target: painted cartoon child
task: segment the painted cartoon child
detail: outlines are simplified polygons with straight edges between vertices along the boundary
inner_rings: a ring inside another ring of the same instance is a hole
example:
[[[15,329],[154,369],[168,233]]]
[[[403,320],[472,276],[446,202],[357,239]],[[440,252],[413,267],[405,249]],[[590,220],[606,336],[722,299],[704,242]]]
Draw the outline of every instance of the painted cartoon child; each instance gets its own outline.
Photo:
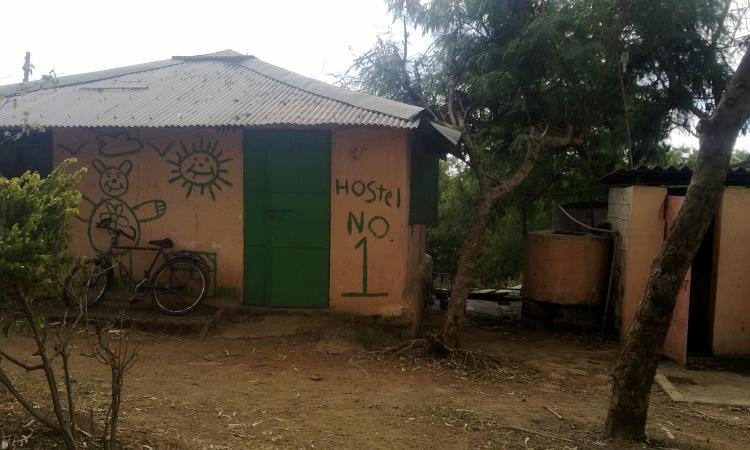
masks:
[[[149,200],[131,207],[120,198],[128,191],[129,185],[128,177],[132,169],[132,163],[128,160],[123,161],[119,166],[106,166],[100,159],[95,159],[92,163],[95,170],[100,174],[99,181],[99,186],[105,197],[97,202],[84,195],[83,200],[79,207],[79,214],[77,218],[88,223],[88,234],[91,245],[99,253],[104,253],[109,247],[109,238],[102,233],[95,231],[96,224],[104,219],[110,219],[114,226],[125,231],[129,235],[134,235],[133,245],[139,244],[140,236],[140,224],[158,219],[166,213],[166,203],[161,200]]]

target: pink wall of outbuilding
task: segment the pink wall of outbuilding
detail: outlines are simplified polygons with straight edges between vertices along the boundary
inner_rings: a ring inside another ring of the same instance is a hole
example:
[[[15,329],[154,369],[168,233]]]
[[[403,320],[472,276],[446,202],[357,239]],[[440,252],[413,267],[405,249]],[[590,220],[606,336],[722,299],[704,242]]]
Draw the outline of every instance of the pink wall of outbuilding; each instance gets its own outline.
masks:
[[[713,354],[719,356],[750,356],[750,244],[746,236],[747,227],[750,222],[750,189],[738,187],[727,187],[722,195],[722,199],[715,218],[712,279],[711,317],[698,318],[707,322],[711,330],[711,349]],[[624,337],[633,321],[643,295],[653,260],[659,250],[664,238],[665,228],[665,204],[668,191],[663,187],[632,186],[610,189],[608,219],[621,236],[618,257],[617,295],[620,307],[620,335]],[[688,302],[684,302],[679,313],[680,317],[688,317]]]
[[[731,356],[750,355],[750,240],[747,236],[748,225],[750,224],[750,188],[727,187],[723,194],[716,221],[714,247],[714,304],[712,346],[713,353],[717,355]]]

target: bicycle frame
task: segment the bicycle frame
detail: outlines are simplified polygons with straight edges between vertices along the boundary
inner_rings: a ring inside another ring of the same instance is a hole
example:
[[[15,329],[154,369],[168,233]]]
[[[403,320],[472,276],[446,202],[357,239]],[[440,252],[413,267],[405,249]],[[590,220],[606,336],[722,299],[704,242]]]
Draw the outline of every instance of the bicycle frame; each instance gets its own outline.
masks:
[[[119,234],[116,233],[112,236],[110,248],[102,257],[109,261],[109,266],[107,270],[115,268],[115,261],[125,274],[129,280],[137,289],[141,283],[151,278],[151,274],[161,256],[166,262],[168,259],[168,253],[162,247],[156,246],[141,246],[119,245]],[[136,280],[134,273],[121,262],[120,256],[115,254],[115,250],[124,250],[147,251],[156,253],[144,275],[143,279],[139,281]],[[113,272],[112,277],[116,274]]]
[[[95,289],[95,297],[84,297],[87,306],[92,306],[99,302],[110,288],[117,274],[115,268],[119,266],[118,270],[121,281],[128,280],[134,289],[129,302],[135,302],[138,298],[151,294],[156,307],[164,313],[172,315],[184,315],[196,309],[207,296],[209,283],[209,272],[206,262],[196,253],[185,251],[168,251],[174,247],[174,243],[168,238],[149,241],[147,245],[120,245],[120,236],[125,236],[136,244],[137,230],[131,227],[123,228],[112,224],[111,219],[105,218],[96,224],[96,228],[106,230],[111,236],[109,248],[93,259],[89,259],[73,269],[65,282],[64,299],[67,306],[74,306],[70,300],[78,300],[79,290],[85,288],[85,292]],[[140,282],[134,276],[131,251],[153,252],[154,255]],[[127,251],[130,264],[123,264],[122,257]],[[158,259],[163,259],[164,263],[157,268]],[[128,290],[126,282],[119,285]]]

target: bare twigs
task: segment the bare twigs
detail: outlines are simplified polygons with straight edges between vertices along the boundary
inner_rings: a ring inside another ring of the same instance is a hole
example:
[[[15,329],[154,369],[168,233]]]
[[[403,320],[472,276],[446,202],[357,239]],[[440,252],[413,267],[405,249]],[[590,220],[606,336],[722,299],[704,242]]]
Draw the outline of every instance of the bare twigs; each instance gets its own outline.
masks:
[[[502,428],[519,431],[525,433],[532,434],[549,439],[563,441],[571,444],[576,445],[576,442],[572,440],[556,435],[549,434],[520,427],[516,426],[508,425],[499,425],[500,428]]]
[[[48,386],[54,414],[57,420],[58,426],[58,430],[61,434],[67,448],[71,449],[76,449],[76,440],[71,421],[66,416],[62,405],[61,394],[58,388],[55,372],[51,362],[51,357],[47,345],[48,338],[46,329],[42,327],[43,322],[38,318],[31,305],[32,300],[23,293],[19,291],[17,294],[17,300],[27,320],[28,325],[32,332],[37,348],[36,354],[40,357],[42,367]],[[67,345],[67,341],[62,346],[58,345],[57,353]],[[69,410],[72,404],[72,398],[69,394],[68,400],[71,404],[68,405]],[[69,393],[71,388],[69,384],[66,387]],[[65,381],[70,382],[69,377]],[[63,322],[62,327],[66,326]]]
[[[69,363],[70,355],[70,342],[76,329],[83,315],[84,309],[77,309],[76,317],[72,322],[68,323],[68,311],[66,311],[61,324],[57,329],[55,338],[56,342],[55,352],[60,355],[62,362],[64,382],[66,388],[68,411],[68,419],[71,426],[71,431],[75,434],[75,405],[73,397],[73,389]]]
[[[97,360],[103,364],[109,366],[111,375],[111,388],[110,403],[107,408],[104,420],[104,425],[101,438],[105,449],[114,449],[116,444],[120,409],[125,375],[132,367],[142,347],[139,343],[132,344],[129,334],[122,332],[116,333],[111,323],[103,326],[96,326],[95,331],[96,341],[92,343],[92,352]]]
[[[20,392],[9,378],[1,366],[0,368],[0,382],[7,390],[26,411],[39,422],[50,429],[55,431],[59,431],[59,427],[46,417],[43,413],[33,406],[33,404]]]
[[[15,301],[24,317],[24,323],[34,339],[35,346],[31,361],[11,355],[6,351],[0,351],[0,383],[33,418],[46,427],[60,434],[67,449],[76,449],[82,438],[91,438],[95,431],[92,412],[90,430],[81,430],[76,419],[76,409],[71,368],[71,343],[83,320],[87,320],[85,291],[74,293],[73,307],[67,310],[62,319],[56,323],[48,323],[35,307],[30,297],[18,290]],[[102,443],[105,449],[116,449],[118,425],[124,377],[131,367],[140,349],[140,345],[133,345],[128,335],[123,333],[115,333],[111,324],[96,326],[92,344],[93,356],[100,362],[111,367],[111,390],[110,401],[104,420]],[[51,416],[36,407],[27,394],[23,393],[16,382],[1,365],[5,361],[27,372],[38,371],[44,374],[52,410]],[[58,378],[62,378],[65,394],[58,385]],[[53,364],[59,356],[59,362]]]
[[[69,344],[72,337],[73,329],[77,326],[80,315],[71,323],[67,320],[67,316],[56,326],[54,335],[50,334],[51,329],[44,319],[37,314],[32,304],[32,299],[18,289],[16,293],[16,302],[34,339],[36,347],[33,356],[38,357],[40,362],[36,364],[25,362],[11,355],[4,351],[0,351],[0,362],[7,361],[28,372],[41,370],[44,375],[50,397],[54,418],[47,417],[42,411],[35,407],[29,399],[10,378],[6,372],[0,366],[0,382],[32,417],[45,426],[61,434],[66,447],[70,449],[76,448],[76,433],[74,427],[75,419],[74,415],[75,411],[73,398],[72,381],[69,369]],[[59,387],[53,362],[58,356],[61,357],[64,375],[64,382],[66,393],[65,402]],[[54,348],[49,348],[50,338],[54,343]]]
[[[0,363],[2,359],[4,359],[22,368],[28,372],[43,369],[43,364],[29,365],[13,357],[5,352],[0,351]]]

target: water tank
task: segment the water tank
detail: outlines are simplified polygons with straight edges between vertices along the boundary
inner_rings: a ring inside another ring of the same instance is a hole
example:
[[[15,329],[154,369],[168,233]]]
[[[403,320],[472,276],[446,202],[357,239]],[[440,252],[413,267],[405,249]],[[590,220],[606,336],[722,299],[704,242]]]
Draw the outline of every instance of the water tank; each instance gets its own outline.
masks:
[[[603,302],[606,295],[609,276],[612,241],[610,237],[590,234],[563,234],[546,230],[527,233],[525,266],[522,295],[526,299],[562,305],[596,305]]]

